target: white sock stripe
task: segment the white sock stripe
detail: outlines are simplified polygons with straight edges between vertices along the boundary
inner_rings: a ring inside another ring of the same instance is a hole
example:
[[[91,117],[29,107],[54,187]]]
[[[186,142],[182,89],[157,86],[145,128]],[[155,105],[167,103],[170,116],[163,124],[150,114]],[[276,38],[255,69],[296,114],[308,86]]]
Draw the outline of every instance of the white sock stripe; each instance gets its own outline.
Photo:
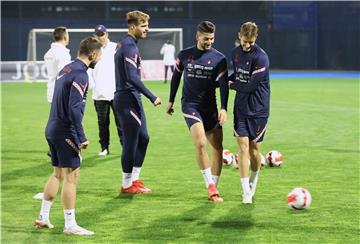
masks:
[[[193,119],[198,121],[202,123],[202,120],[195,116],[183,113],[183,115],[184,117]]]
[[[130,109],[130,113],[135,119],[139,124],[141,127],[141,121],[139,117],[131,110]]]

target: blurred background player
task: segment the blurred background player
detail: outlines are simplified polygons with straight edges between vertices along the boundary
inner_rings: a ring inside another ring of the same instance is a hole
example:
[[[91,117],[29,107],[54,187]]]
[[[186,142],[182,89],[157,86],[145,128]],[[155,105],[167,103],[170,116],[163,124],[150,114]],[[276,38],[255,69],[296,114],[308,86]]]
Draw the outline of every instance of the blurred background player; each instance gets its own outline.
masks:
[[[230,89],[236,90],[236,95],[234,105],[234,134],[237,141],[239,153],[239,166],[241,183],[243,190],[243,203],[250,204],[255,193],[261,163],[260,146],[264,136],[269,115],[270,91],[269,68],[269,62],[268,55],[255,43],[258,35],[258,28],[256,24],[252,22],[246,22],[241,26],[239,34],[240,46],[235,48],[232,52],[232,59],[234,72],[229,79]],[[249,178],[249,157],[250,159],[250,166],[251,172]]]
[[[122,136],[120,124],[114,110],[113,103],[115,88],[115,68],[114,57],[117,44],[109,40],[109,35],[105,26],[101,25],[97,25],[95,28],[95,36],[99,39],[103,46],[101,60],[97,64],[95,68],[88,70],[90,84],[93,86],[93,98],[98,120],[99,134],[99,142],[101,146],[101,150],[98,155],[101,156],[105,156],[109,154],[110,134],[109,126],[110,124],[110,108],[113,112],[118,134],[121,145],[122,143]]]
[[[81,156],[80,153],[82,149],[86,149],[89,143],[83,130],[82,121],[88,89],[88,75],[86,71],[88,67],[93,68],[101,56],[101,44],[97,38],[89,37],[81,41],[77,59],[63,68],[59,74],[56,81],[49,119],[46,128],[46,138],[50,147],[52,163],[54,170],[44,188],[44,195],[39,216],[35,221],[35,226],[39,228],[54,228],[50,221],[50,209],[55,198],[61,181],[64,180],[61,195],[61,200],[64,206],[64,211],[65,225],[64,234],[91,235],[95,233],[78,226],[75,219],[76,185],[79,177]]]
[[[51,45],[50,49],[45,53],[44,57],[45,65],[47,72],[48,76],[47,89],[47,98],[49,103],[51,104],[54,91],[56,77],[60,70],[67,64],[71,62],[70,50],[65,47],[69,44],[69,35],[67,31],[66,27],[61,26],[55,28],[53,32],[53,37],[54,41]]]
[[[179,86],[182,73],[184,70],[184,81],[182,95],[182,109],[183,115],[188,126],[196,149],[196,157],[208,191],[208,199],[215,202],[221,202],[223,201],[216,187],[218,183],[222,167],[222,154],[223,148],[222,144],[223,138],[222,126],[225,122],[227,118],[228,86],[227,65],[225,56],[221,53],[212,47],[215,35],[215,25],[208,21],[202,21],[197,27],[196,39],[197,41],[196,45],[183,50],[178,54],[174,73],[172,77],[169,102],[167,109],[167,113],[171,115],[173,112],[173,106],[177,90]],[[217,109],[215,88],[220,85],[221,108],[219,114]],[[207,140],[212,148],[212,156],[210,161],[206,148]]]
[[[170,68],[172,73],[174,72],[175,58],[175,46],[170,42],[172,41],[168,40],[167,41],[162,47],[160,51],[160,54],[163,55],[163,61],[165,69],[165,73],[164,84],[168,83],[167,82],[167,77],[168,69]]]
[[[139,180],[141,170],[149,141],[149,137],[146,125],[146,120],[141,98],[141,94],[145,95],[155,106],[161,104],[161,99],[153,95],[145,86],[142,82],[140,74],[141,64],[141,60],[139,51],[137,45],[137,40],[146,38],[149,30],[149,15],[139,11],[127,12],[126,17],[128,25],[128,35],[118,44],[118,48],[115,55],[116,90],[114,98],[114,105],[116,113],[119,118],[123,135],[123,144],[121,160],[122,164],[122,186],[120,190],[123,193],[135,194],[146,193],[151,193],[150,189],[145,187],[143,182]]]
[[[69,35],[67,31],[66,27],[61,26],[55,28],[53,32],[53,38],[54,42],[51,45],[49,50],[45,53],[44,57],[45,65],[47,72],[48,76],[47,89],[47,100],[51,104],[54,91],[56,76],[65,65],[71,62],[70,50],[65,47],[69,44]],[[50,149],[47,154],[51,156]]]

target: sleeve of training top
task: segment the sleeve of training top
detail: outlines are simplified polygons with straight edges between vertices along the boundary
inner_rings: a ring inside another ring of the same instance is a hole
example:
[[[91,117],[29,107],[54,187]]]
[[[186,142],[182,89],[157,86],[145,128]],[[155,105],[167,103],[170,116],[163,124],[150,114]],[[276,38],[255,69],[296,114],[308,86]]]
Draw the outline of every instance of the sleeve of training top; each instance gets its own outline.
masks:
[[[228,78],[227,63],[225,58],[220,61],[218,68],[218,75],[216,81],[217,82],[219,83],[220,88],[221,108],[227,110],[228,99],[229,95]]]
[[[76,76],[71,85],[69,99],[69,116],[71,123],[72,130],[74,131],[78,138],[75,138],[77,145],[87,141],[83,128],[82,124],[82,120],[84,111],[85,104],[83,100],[88,88],[88,79],[87,74],[81,74]]]
[[[181,52],[180,52],[177,57],[174,71],[172,76],[171,83],[170,94],[169,98],[169,102],[174,103],[176,95],[180,82],[183,70],[184,70],[183,64],[181,60]]]
[[[138,75],[137,59],[139,55],[139,53],[133,48],[127,47],[129,48],[124,48],[124,65],[127,81],[131,83],[134,87],[148,98],[151,102],[155,101],[157,97],[151,93],[149,89],[145,87],[145,86],[141,80],[141,78],[139,74]]]
[[[262,54],[264,55],[259,55],[254,64],[255,68],[252,73],[250,79],[248,83],[236,81],[230,85],[230,88],[242,93],[250,93],[256,90],[259,85],[261,81],[265,80],[265,75],[266,77],[267,72],[269,72],[269,62],[268,58],[266,54]]]

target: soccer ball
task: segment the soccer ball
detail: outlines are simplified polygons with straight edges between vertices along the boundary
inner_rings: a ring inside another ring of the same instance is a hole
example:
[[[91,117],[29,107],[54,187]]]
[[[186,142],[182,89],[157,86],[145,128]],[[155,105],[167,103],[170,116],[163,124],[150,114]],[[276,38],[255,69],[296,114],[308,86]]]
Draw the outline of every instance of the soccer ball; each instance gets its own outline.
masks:
[[[295,188],[288,194],[287,199],[288,206],[290,209],[301,210],[306,209],[310,206],[311,202],[312,199],[310,194],[309,191],[304,188],[300,187],[296,187],[298,188]]]
[[[223,152],[223,165],[227,165],[228,166],[234,163],[235,159],[234,161],[234,156],[232,152],[230,150],[226,149],[224,149]]]
[[[283,157],[281,153],[277,151],[273,150],[269,152],[268,152],[266,156],[266,163],[271,167],[280,167],[283,162]]]

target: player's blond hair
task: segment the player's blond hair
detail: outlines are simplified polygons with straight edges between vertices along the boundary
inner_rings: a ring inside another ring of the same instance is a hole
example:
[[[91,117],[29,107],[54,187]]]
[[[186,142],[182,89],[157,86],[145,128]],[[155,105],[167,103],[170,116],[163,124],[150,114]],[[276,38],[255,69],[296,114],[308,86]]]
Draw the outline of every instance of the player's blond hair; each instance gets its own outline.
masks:
[[[132,24],[136,25],[136,26],[146,22],[150,19],[150,16],[147,14],[143,12],[136,10],[134,11],[129,12],[126,14],[126,18],[128,25],[132,25]]]
[[[247,22],[243,24],[242,25],[240,28],[240,35],[246,38],[250,39],[258,36],[258,29],[257,25],[253,22]]]

